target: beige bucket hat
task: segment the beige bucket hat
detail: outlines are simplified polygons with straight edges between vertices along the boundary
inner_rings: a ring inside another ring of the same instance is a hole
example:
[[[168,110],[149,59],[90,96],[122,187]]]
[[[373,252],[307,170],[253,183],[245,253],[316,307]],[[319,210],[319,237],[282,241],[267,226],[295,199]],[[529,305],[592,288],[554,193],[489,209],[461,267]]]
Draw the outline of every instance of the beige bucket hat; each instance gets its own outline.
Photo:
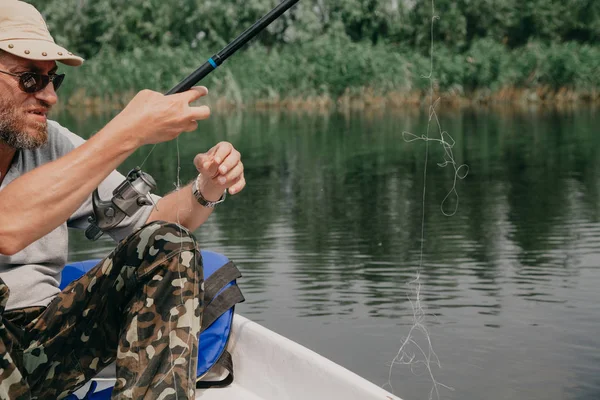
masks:
[[[80,66],[84,60],[55,43],[41,14],[31,5],[22,1],[14,0],[0,0],[0,49],[17,56],[32,60],[55,60],[71,66]]]

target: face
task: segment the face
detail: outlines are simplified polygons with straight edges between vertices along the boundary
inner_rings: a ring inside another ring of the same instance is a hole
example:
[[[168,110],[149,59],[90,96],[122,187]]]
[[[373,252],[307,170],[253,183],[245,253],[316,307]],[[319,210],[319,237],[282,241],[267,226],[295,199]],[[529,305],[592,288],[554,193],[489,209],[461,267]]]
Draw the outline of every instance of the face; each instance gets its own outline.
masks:
[[[25,93],[19,87],[19,78],[0,73],[0,144],[5,144],[15,149],[31,149],[39,147],[46,143],[48,137],[47,130],[47,115],[51,108],[58,100],[52,83],[41,91],[34,93]],[[3,52],[0,55],[0,70],[12,73],[33,72],[50,75],[56,72],[57,68],[55,61],[32,61]]]

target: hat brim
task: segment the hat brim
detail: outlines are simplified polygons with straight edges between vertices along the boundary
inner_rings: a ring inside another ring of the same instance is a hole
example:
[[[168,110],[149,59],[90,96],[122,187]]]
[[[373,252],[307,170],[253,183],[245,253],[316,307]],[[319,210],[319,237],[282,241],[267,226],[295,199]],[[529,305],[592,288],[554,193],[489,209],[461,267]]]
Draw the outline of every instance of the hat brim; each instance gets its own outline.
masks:
[[[40,61],[58,61],[64,64],[75,67],[82,65],[84,59],[75,55],[64,48],[50,41],[41,40],[19,39],[13,39],[11,40],[4,40],[0,41],[0,49],[19,57],[31,60]]]

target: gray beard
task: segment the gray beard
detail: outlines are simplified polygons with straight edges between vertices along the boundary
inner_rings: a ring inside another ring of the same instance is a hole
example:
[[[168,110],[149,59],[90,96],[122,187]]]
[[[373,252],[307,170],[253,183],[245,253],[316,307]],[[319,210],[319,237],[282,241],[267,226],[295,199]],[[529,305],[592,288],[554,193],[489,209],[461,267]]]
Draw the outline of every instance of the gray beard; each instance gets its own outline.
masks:
[[[15,107],[9,104],[3,104],[0,101],[0,142],[4,142],[8,146],[17,150],[34,149],[38,148],[45,144],[48,140],[47,123],[36,123],[35,129],[36,135],[27,134],[24,130],[24,121],[18,118],[17,111]]]

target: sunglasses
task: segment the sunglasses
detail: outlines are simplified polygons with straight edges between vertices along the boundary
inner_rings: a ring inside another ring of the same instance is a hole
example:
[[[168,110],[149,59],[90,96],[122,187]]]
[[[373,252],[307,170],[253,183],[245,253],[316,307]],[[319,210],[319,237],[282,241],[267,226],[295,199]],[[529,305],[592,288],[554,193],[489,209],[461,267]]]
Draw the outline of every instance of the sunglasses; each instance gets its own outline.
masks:
[[[47,87],[49,83],[53,82],[54,90],[57,92],[65,77],[65,74],[57,74],[45,75],[33,72],[27,72],[16,74],[0,70],[1,73],[19,78],[19,86],[22,91],[26,93],[35,93],[41,91]]]

